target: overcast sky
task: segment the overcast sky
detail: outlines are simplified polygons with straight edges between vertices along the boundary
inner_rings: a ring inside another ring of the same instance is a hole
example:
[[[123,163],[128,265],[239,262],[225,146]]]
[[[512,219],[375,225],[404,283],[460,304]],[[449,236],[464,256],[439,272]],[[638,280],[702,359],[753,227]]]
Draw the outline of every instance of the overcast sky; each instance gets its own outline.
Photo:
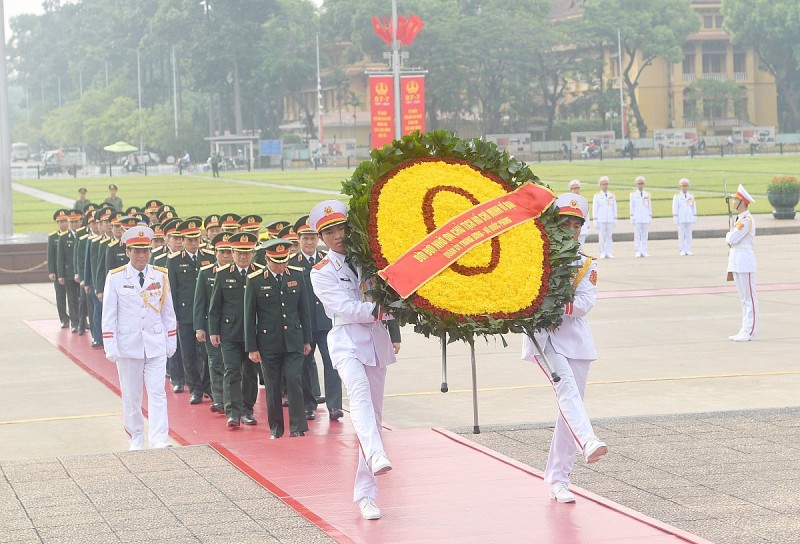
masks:
[[[11,17],[24,13],[43,13],[42,4],[41,0],[1,0],[4,6],[4,15],[5,19],[4,23],[6,43],[10,37],[10,31],[8,23]]]

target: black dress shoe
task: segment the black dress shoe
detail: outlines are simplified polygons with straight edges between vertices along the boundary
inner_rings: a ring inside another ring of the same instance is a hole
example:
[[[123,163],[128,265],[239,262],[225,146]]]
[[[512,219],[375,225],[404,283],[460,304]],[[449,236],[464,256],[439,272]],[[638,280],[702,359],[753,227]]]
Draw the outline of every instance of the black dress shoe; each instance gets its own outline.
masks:
[[[307,420],[314,420],[316,419],[316,415],[314,411],[312,410],[308,410],[305,412],[305,416]]]
[[[242,416],[242,422],[246,425],[257,425],[257,421],[252,414],[246,414]]]
[[[338,409],[335,409],[330,411],[329,415],[329,419],[332,421],[336,421],[340,419],[344,415],[342,410]]]
[[[61,328],[64,329],[69,327],[69,323],[65,321],[62,321],[61,324]]]
[[[210,408],[211,412],[216,413],[224,413],[224,406],[220,403],[213,403]]]
[[[240,422],[239,418],[235,418],[231,417],[227,419],[227,427],[230,429],[235,429],[240,427]]]
[[[77,326],[75,326],[71,328],[71,332],[74,334],[78,332],[78,330]]]
[[[102,348],[104,347],[103,342],[94,340],[91,343],[91,347],[97,349]]]
[[[202,403],[202,395],[198,393],[193,393],[191,395],[189,403],[193,405]]]
[[[324,404],[326,401],[326,397],[324,396],[318,396],[316,397],[315,398],[316,402],[319,406],[319,404]]]
[[[298,432],[292,432],[290,433],[290,437],[303,437],[305,436],[304,432],[300,431],[296,431]]]
[[[78,330],[78,332],[79,336],[83,336],[85,333],[86,332],[84,328],[79,327]]]
[[[184,391],[184,386],[182,385],[174,385],[173,388],[173,392],[176,393],[183,393]]]

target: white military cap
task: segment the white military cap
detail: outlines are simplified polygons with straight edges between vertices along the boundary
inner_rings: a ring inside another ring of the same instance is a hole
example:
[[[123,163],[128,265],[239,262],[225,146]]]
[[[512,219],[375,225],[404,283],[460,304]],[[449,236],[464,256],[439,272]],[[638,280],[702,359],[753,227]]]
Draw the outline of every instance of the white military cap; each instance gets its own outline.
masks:
[[[679,186],[689,186],[690,182],[688,178],[681,178],[679,181]]]
[[[645,183],[645,181],[646,181],[644,176],[637,176],[635,179],[635,183]]]
[[[568,184],[568,189],[572,189],[576,187],[580,187],[582,185],[581,184],[580,180],[576,179],[572,179]]]
[[[565,193],[558,196],[553,204],[559,209],[559,215],[571,215],[585,220],[588,217],[589,209],[588,201],[580,195],[572,193]]]
[[[609,179],[608,176],[601,176],[598,180],[598,184],[607,183],[609,183]]]
[[[748,205],[754,201],[753,197],[747,192],[743,185],[739,184],[737,191],[735,196],[741,200],[747,203]]]
[[[121,238],[121,242],[125,244],[128,247],[150,247],[155,232],[150,227],[143,225],[137,225],[125,231]]]
[[[308,222],[310,227],[316,231],[321,233],[325,229],[347,221],[347,208],[345,204],[337,200],[326,200],[314,206],[310,213]]]

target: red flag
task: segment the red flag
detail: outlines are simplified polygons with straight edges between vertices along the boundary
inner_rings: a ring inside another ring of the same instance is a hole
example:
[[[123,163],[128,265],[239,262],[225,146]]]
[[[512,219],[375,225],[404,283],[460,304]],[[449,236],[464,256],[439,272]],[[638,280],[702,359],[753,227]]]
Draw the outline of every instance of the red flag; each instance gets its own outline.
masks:
[[[405,27],[403,44],[408,46],[413,42],[419,32],[424,26],[424,24],[418,16],[411,14],[409,17]]]

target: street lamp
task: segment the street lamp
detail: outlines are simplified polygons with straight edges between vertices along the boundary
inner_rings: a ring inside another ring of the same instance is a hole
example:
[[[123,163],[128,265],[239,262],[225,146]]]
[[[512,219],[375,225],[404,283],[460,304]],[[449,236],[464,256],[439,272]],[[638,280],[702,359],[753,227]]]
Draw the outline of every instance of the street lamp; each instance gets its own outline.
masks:
[[[143,151],[143,134],[142,107],[141,75],[140,54],[139,49],[136,50],[137,66],[137,80],[138,98],[139,120],[139,156],[142,157]]]

